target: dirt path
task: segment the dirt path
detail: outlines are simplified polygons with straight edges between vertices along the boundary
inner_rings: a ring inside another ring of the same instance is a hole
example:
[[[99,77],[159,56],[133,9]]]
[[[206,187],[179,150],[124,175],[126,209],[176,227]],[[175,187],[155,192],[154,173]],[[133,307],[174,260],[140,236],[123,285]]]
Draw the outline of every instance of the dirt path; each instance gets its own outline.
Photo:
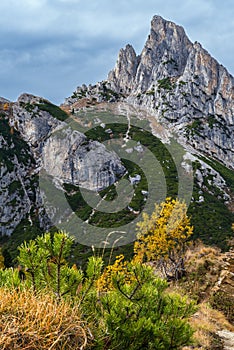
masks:
[[[224,344],[224,349],[227,350],[234,350],[234,332],[229,331],[225,330],[221,330],[223,331],[218,331],[217,333],[222,340],[223,340]]]

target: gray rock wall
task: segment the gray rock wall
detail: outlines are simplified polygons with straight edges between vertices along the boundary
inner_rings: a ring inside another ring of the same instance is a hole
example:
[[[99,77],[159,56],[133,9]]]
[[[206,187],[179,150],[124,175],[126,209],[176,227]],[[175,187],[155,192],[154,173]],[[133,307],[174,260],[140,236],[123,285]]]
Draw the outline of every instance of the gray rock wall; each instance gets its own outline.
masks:
[[[66,123],[56,119],[48,112],[40,109],[41,98],[27,94],[22,94],[16,102],[11,104],[11,108],[1,117],[5,132],[0,129],[0,235],[10,235],[21,221],[26,218],[30,221],[32,215],[36,212],[43,229],[47,229],[49,224],[44,212],[39,186],[38,177],[41,171],[45,171],[53,178],[60,188],[63,183],[71,184],[95,191],[105,188],[115,182],[118,175],[122,174],[126,170],[117,155],[107,150],[105,146],[96,141],[88,140],[85,135],[68,127]]]
[[[150,34],[143,49],[141,54],[137,57],[132,46],[128,45],[125,49],[121,49],[115,68],[108,74],[108,83],[113,90],[125,94],[125,101],[136,106],[147,109],[161,122],[175,131],[186,141],[198,150],[206,153],[222,161],[227,166],[234,167],[234,139],[233,135],[234,129],[234,79],[223,66],[218,63],[198,42],[192,44],[186,35],[182,27],[163,19],[159,16],[155,16],[152,21]]]

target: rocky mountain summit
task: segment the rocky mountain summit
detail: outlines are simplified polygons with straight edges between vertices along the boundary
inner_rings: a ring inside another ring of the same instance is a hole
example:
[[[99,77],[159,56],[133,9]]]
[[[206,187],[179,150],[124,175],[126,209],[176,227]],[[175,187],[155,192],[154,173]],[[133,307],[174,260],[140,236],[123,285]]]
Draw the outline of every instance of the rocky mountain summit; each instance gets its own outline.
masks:
[[[94,86],[87,86],[78,87],[71,98],[66,99],[66,104],[71,104],[83,97],[93,98],[99,101],[107,101],[112,102],[121,100],[138,108],[144,109],[154,115],[157,120],[177,134],[184,144],[189,144],[197,151],[211,156],[222,162],[229,167],[234,168],[234,139],[233,135],[234,127],[234,80],[231,74],[210,55],[198,42],[192,43],[188,38],[183,28],[158,16],[154,16],[151,25],[150,33],[141,54],[137,55],[133,47],[129,45],[120,50],[116,66],[109,74],[107,80]]]
[[[207,243],[219,245],[223,249],[227,249],[227,238],[232,236],[234,185],[234,131],[233,78],[228,71],[206,52],[198,42],[192,43],[187,37],[183,28],[156,15],[151,22],[151,30],[141,54],[137,55],[133,47],[128,45],[120,51],[116,65],[105,80],[94,85],[77,87],[76,91],[59,108],[43,98],[23,93],[15,103],[0,98],[0,235],[19,237],[22,232],[27,232],[30,237],[51,227],[52,224],[45,211],[39,187],[40,175],[45,171],[65,196],[73,212],[84,222],[109,228],[112,223],[114,228],[127,224],[143,211],[145,203],[150,198],[143,170],[128,157],[135,155],[135,159],[139,160],[144,156],[146,147],[150,149],[159,162],[163,173],[167,196],[177,196],[179,186],[177,169],[181,168],[186,173],[189,161],[193,174],[189,211],[195,227],[194,237],[203,239]],[[98,210],[99,204],[105,201],[110,208],[111,201],[118,196],[117,186],[120,177],[129,182],[133,179],[140,179],[130,185],[134,193],[129,203],[119,212],[102,212]],[[95,208],[85,202],[78,188],[102,193]],[[106,147],[116,138],[124,154],[122,158]],[[179,165],[174,163],[176,157],[173,140],[177,140],[184,153]],[[56,214],[56,208],[51,208],[52,212]],[[78,130],[73,124],[80,124]]]

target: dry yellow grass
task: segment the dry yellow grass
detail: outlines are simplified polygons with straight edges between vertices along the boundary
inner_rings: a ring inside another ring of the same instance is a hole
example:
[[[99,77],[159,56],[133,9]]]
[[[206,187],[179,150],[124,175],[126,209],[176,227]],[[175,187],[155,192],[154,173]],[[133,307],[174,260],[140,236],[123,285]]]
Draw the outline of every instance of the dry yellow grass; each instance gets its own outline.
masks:
[[[208,301],[212,293],[212,289],[217,282],[221,271],[223,266],[223,255],[218,248],[212,247],[208,247],[204,246],[201,242],[197,242],[195,246],[191,247],[186,254],[186,267],[187,273],[186,280],[182,281],[181,285],[182,285],[186,293],[188,293],[192,298],[196,298],[199,302]]]
[[[173,287],[182,294],[189,294],[191,298],[195,298],[198,302],[198,311],[190,318],[190,323],[195,332],[193,337],[195,342],[193,347],[186,347],[182,350],[188,350],[192,349],[197,350],[202,350],[221,349],[221,341],[217,335],[217,331],[224,330],[234,331],[234,327],[227,319],[223,313],[209,306],[210,301],[214,291],[214,287],[219,279],[220,274],[225,267],[225,254],[220,252],[219,248],[204,246],[200,241],[187,252],[187,259],[186,263],[187,273],[186,279],[177,283]],[[231,298],[231,294],[226,296]]]
[[[199,345],[200,349],[212,349],[212,343],[214,338],[214,334],[219,330],[226,329],[234,332],[234,327],[230,324],[222,313],[218,311],[213,309],[206,303],[200,303],[198,312],[189,320],[191,325],[195,331],[194,336],[195,342]]]
[[[221,347],[217,347],[218,336],[216,335],[219,330],[225,329],[234,332],[234,326],[230,324],[222,313],[218,311],[213,309],[206,303],[201,303],[198,310],[190,319],[190,323],[195,332],[193,337],[194,341],[194,345],[191,347],[184,347],[183,350],[202,350],[221,349]]]
[[[32,291],[26,290],[18,292],[15,290],[11,290],[4,288],[0,288],[0,350],[53,350],[86,349],[91,340],[92,336],[87,325],[80,319],[78,311],[76,307],[72,307],[67,301],[62,301],[58,304],[51,295],[43,293],[35,295]]]

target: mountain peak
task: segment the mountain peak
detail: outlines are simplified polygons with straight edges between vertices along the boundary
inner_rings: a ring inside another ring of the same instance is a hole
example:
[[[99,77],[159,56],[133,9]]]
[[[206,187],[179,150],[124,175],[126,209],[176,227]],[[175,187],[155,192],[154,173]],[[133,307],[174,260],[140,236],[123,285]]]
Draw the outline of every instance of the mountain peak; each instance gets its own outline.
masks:
[[[136,93],[146,91],[155,80],[163,78],[166,75],[177,76],[182,74],[186,65],[188,56],[193,46],[182,27],[164,19],[160,16],[154,16],[151,22],[151,27],[150,32],[140,56],[137,57],[132,45],[127,45],[125,49],[121,49],[119,55],[116,65],[113,71],[109,74],[108,79],[111,83],[114,89],[124,93],[129,93],[130,90]]]
[[[112,90],[124,96],[127,102],[146,109],[160,121],[174,127],[175,132],[185,135],[186,143],[188,140],[194,148],[204,151],[222,161],[227,165],[233,167],[233,154],[234,144],[231,136],[234,130],[234,107],[233,103],[234,93],[234,82],[233,78],[224,67],[217,62],[198,42],[192,43],[187,36],[184,29],[180,26],[157,15],[152,18],[149,35],[141,53],[138,57],[132,46],[128,44],[125,49],[121,49],[115,68],[109,73],[108,82]],[[197,125],[196,131],[192,128]],[[203,143],[206,137],[206,145]]]
[[[179,27],[180,28],[184,31],[184,29],[178,25],[171,21],[167,20],[162,17],[158,15],[154,15],[151,21],[151,30],[157,31],[163,28],[165,29],[169,27],[171,28],[175,28]]]
[[[94,96],[97,102],[106,101],[112,102],[121,100],[129,104],[142,109],[155,116],[156,120],[175,132],[185,144],[190,144],[196,151],[203,152],[222,162],[227,166],[233,168],[234,160],[234,141],[232,136],[234,131],[234,80],[230,73],[210,55],[198,42],[192,43],[187,36],[184,29],[180,26],[157,15],[152,18],[150,32],[141,53],[138,57],[133,47],[128,44],[125,48],[121,49],[114,69],[109,73],[108,78],[101,87],[92,87],[84,93],[88,96]],[[105,95],[106,86],[108,86],[108,94]]]
[[[119,53],[115,68],[110,72],[108,76],[108,80],[114,82],[114,81],[119,83],[115,87],[116,89],[121,90],[121,85],[126,85],[127,82],[128,89],[127,87],[129,93],[132,87],[133,87],[134,79],[134,78],[136,74],[138,63],[138,59],[135,51],[133,47],[129,43],[124,49],[122,48]]]
[[[164,19],[162,16],[158,15],[154,15],[151,21],[151,28],[154,29],[158,29],[158,28],[163,26],[178,27],[180,28],[184,31],[183,27],[180,26],[172,21]]]
[[[173,45],[180,43],[182,41],[187,47],[187,45],[191,45],[191,43],[186,34],[184,28],[178,25],[171,21],[166,20],[160,16],[157,15],[152,18],[151,25],[150,34],[148,38],[152,40],[155,44],[163,42],[168,42],[166,43],[172,47],[169,48],[173,49]],[[176,46],[179,48],[181,47]]]

